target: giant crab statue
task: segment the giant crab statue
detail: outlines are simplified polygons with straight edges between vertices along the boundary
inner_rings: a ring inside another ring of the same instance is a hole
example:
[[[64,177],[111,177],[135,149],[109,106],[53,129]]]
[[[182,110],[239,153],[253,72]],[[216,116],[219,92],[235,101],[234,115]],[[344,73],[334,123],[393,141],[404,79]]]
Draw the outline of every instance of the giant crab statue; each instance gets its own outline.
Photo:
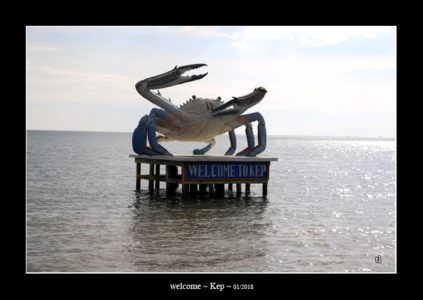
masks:
[[[228,132],[231,145],[224,155],[233,155],[236,149],[236,136],[234,130],[241,126],[246,126],[247,147],[235,155],[242,156],[256,156],[266,149],[266,130],[264,118],[259,112],[243,114],[246,110],[259,103],[264,97],[267,92],[265,88],[261,87],[255,88],[253,92],[241,97],[236,97],[225,103],[220,99],[198,98],[194,96],[179,107],[175,105],[169,100],[163,97],[159,91],[153,94],[152,89],[161,89],[201,79],[208,74],[182,76],[185,72],[205,66],[207,64],[192,64],[187,66],[176,67],[168,72],[139,81],[136,85],[136,90],[145,98],[161,108],[153,108],[149,114],[142,117],[133,133],[132,142],[134,152],[140,155],[172,155],[158,142],[175,140],[182,141],[195,141],[209,143],[205,148],[193,150],[193,155],[203,155],[215,145],[215,136]],[[258,121],[258,144],[256,146],[251,122]],[[156,131],[163,135],[157,137]],[[150,146],[147,146],[147,138]]]

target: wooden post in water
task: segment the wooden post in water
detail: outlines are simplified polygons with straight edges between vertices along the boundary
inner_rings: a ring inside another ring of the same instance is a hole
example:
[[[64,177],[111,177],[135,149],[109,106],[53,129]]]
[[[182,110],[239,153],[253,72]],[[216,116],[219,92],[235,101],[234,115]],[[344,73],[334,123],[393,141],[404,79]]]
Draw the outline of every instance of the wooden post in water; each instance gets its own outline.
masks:
[[[160,182],[158,177],[160,176],[160,164],[156,164],[156,170],[155,174],[157,177],[155,183],[155,189],[159,189],[160,187]]]
[[[150,177],[149,182],[149,190],[150,192],[154,191],[154,182],[152,178],[151,180],[151,176],[154,176],[154,164],[151,163],[150,165],[149,172]]]
[[[136,190],[139,191],[141,186],[141,177],[140,179],[141,171],[141,164],[140,162],[136,162]]]
[[[228,190],[232,191],[233,187],[232,183],[229,183],[228,186]]]
[[[250,183],[246,183],[245,186],[245,192],[247,195],[250,194]]]
[[[224,195],[224,184],[215,184],[214,187],[216,191],[216,194],[220,196]]]
[[[182,194],[185,195],[189,193],[189,184],[182,184]]]
[[[171,194],[175,192],[178,187],[178,183],[172,183],[168,181],[174,181],[177,179],[178,171],[177,167],[172,165],[167,165],[166,168],[166,192]]]
[[[195,194],[197,193],[197,184],[190,184],[190,193]]]
[[[262,193],[263,197],[266,196],[267,196],[267,183],[263,183],[262,189]]]
[[[207,186],[206,184],[199,184],[199,192],[203,194],[206,192]]]
[[[242,184],[238,183],[236,185],[236,193],[238,197],[241,193],[241,185]]]

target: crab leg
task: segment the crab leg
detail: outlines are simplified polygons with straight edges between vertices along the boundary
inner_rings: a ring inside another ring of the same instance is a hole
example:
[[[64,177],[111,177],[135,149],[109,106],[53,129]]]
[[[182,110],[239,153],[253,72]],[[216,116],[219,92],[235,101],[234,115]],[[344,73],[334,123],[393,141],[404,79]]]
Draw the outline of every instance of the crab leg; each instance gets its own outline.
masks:
[[[265,149],[267,145],[267,136],[264,118],[263,117],[260,113],[256,112],[251,114],[246,115],[250,122],[257,121],[258,123],[258,145],[253,148],[250,152],[245,155],[249,156],[255,156],[263,152]]]
[[[211,149],[215,144],[216,143],[214,138],[210,140],[209,144],[205,147],[201,149],[194,149],[193,152],[194,155],[203,155]]]
[[[140,155],[156,155],[157,153],[149,147],[146,146],[147,142],[147,129],[148,115],[146,115],[141,118],[139,123],[137,127],[134,131],[132,137],[132,144],[134,152]]]
[[[267,144],[266,137],[267,137],[265,124],[259,124],[258,127],[258,144],[251,152],[246,155],[249,156],[255,156],[261,153],[265,150]]]
[[[246,128],[245,131],[247,139],[247,147],[243,150],[237,153],[236,155],[239,156],[244,156],[248,154],[253,149],[255,142],[254,134],[253,131],[251,123],[247,123],[246,125],[245,123]]]
[[[165,120],[168,116],[167,112],[163,110],[155,108],[153,108],[150,113],[149,118],[148,116],[147,128],[148,140],[151,147],[157,154],[163,155],[167,155],[172,156],[172,154],[167,151],[164,147],[159,144],[158,145],[156,134],[156,121],[159,120]]]
[[[226,151],[225,155],[233,155],[236,149],[237,145],[236,136],[234,130],[232,130],[228,132],[230,140],[230,144],[231,144],[230,148]]]
[[[234,129],[243,125],[247,126],[245,130],[248,144],[247,148],[236,154],[238,156],[255,156],[259,154],[265,150],[266,146],[266,130],[264,118],[261,114],[256,112],[254,113],[243,115],[237,118],[237,120],[228,124],[230,126]],[[256,121],[258,122],[258,145],[254,146],[255,142],[254,140],[254,136],[251,123]]]

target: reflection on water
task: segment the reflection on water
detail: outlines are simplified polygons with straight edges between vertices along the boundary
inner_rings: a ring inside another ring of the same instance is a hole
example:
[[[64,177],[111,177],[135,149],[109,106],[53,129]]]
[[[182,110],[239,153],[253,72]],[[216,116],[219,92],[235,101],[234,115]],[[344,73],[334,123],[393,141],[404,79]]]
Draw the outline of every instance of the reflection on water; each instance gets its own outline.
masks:
[[[166,270],[170,272],[175,271],[209,271],[225,269],[228,264],[260,258],[266,256],[266,243],[262,238],[267,226],[271,226],[263,217],[267,204],[267,200],[260,197],[252,197],[248,196],[237,198],[228,192],[225,199],[220,198],[192,196],[183,197],[179,194],[170,199],[166,196],[164,190],[154,194],[144,193],[135,193],[135,200],[132,221],[130,230],[134,243],[129,250],[136,265],[144,271]]]

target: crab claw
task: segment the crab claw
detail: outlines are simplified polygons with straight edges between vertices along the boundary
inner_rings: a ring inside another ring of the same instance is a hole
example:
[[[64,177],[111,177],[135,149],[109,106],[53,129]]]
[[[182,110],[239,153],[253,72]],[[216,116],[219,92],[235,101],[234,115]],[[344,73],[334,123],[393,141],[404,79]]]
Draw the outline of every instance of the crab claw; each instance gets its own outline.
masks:
[[[208,73],[197,75],[192,75],[182,76],[185,72],[205,66],[208,64],[190,64],[192,65],[187,65],[179,67],[175,66],[175,68],[165,73],[155,76],[139,81],[136,85],[137,91],[140,87],[144,87],[148,89],[159,89],[198,80],[206,76]]]
[[[191,70],[199,68],[205,66],[207,66],[207,64],[189,64],[191,65],[187,65],[178,67],[176,65],[175,69],[176,68],[183,73]]]
[[[218,117],[228,115],[232,115],[242,113],[251,107],[255,105],[261,101],[267,92],[267,90],[262,87],[254,88],[254,91],[244,96],[240,97],[233,97],[233,99],[215,108],[212,112],[212,116],[216,116]]]
[[[239,103],[237,98],[233,97],[233,99],[217,107],[213,110],[212,111],[212,115],[215,116],[222,116],[227,115],[234,114],[238,113],[238,109],[234,108],[237,107],[238,107]]]

